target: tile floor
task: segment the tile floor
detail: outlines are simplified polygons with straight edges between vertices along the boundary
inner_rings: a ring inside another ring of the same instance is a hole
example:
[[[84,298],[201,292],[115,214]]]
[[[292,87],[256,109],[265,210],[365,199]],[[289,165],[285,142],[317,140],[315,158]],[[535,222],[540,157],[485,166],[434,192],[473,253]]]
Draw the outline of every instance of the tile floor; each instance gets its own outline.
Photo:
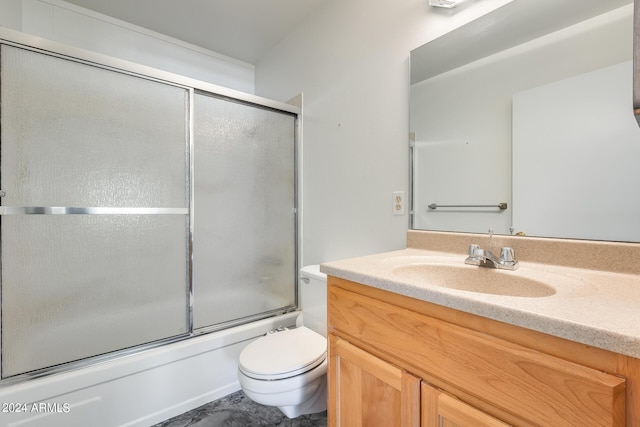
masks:
[[[256,404],[246,397],[242,391],[238,391],[221,399],[209,403],[190,411],[155,425],[154,427],[264,427],[268,426],[297,427],[327,427],[327,411],[318,414],[304,415],[290,420],[276,408]]]

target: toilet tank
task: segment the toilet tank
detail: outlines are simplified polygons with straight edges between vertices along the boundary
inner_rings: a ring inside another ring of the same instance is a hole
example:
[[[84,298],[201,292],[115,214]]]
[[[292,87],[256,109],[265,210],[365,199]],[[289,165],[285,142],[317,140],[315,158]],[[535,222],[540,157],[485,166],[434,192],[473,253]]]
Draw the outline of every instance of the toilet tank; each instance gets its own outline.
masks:
[[[326,274],[319,272],[320,265],[312,265],[301,268],[300,272],[298,292],[299,292],[299,303],[300,307],[303,312],[303,325],[326,337],[327,323],[327,301],[326,297],[327,291],[327,279]]]

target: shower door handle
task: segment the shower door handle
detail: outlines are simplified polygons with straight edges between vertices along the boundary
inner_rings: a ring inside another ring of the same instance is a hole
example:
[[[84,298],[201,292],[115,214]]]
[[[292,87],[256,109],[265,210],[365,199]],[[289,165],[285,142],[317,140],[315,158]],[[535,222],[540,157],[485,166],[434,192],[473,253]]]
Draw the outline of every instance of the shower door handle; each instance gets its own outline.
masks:
[[[184,208],[132,207],[64,207],[30,206],[17,207],[13,206],[0,206],[0,215],[189,215],[189,208]]]

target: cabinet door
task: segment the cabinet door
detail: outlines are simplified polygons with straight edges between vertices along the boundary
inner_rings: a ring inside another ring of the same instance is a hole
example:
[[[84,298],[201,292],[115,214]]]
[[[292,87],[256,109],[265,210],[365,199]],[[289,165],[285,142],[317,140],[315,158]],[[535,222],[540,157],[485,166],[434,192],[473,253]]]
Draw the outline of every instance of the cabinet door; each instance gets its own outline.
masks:
[[[425,427],[509,427],[509,425],[455,398],[432,387],[423,382],[421,387],[422,409],[422,425]]]
[[[420,380],[401,369],[396,367],[337,337],[329,334],[329,427],[358,427],[391,427],[395,426],[416,427],[420,426]]]

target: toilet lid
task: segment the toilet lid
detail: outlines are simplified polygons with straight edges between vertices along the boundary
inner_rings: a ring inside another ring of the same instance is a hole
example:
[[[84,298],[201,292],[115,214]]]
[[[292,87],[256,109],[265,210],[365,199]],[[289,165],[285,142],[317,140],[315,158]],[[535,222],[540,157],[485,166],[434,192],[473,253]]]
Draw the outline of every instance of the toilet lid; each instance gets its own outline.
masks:
[[[245,347],[239,357],[239,368],[246,375],[253,378],[270,380],[288,378],[309,371],[322,363],[326,357],[327,342],[325,337],[303,326],[297,328],[269,334],[256,340]]]

